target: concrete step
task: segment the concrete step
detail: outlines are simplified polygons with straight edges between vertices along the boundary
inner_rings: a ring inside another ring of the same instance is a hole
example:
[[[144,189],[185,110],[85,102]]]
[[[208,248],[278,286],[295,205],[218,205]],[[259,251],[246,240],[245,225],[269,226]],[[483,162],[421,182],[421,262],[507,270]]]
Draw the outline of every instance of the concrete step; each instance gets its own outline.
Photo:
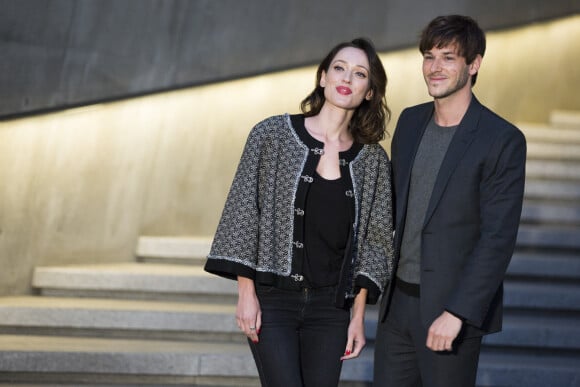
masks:
[[[544,311],[536,309],[520,310],[512,310],[508,304],[503,319],[503,330],[499,333],[487,336],[483,342],[489,346],[494,346],[524,348],[535,348],[540,352],[546,350],[569,350],[576,351],[580,357],[580,313],[557,313],[553,311]],[[376,338],[377,314],[373,312],[372,316],[367,314],[366,335],[368,344],[374,344]]]
[[[572,161],[535,160],[528,160],[526,164],[526,178],[532,179],[555,180],[562,180],[579,182],[580,178],[580,163]]]
[[[580,129],[580,111],[561,110],[557,110],[550,113],[550,123],[553,127],[560,128]]]
[[[569,201],[576,202],[580,201],[580,181],[553,181],[541,180],[527,179],[525,185],[525,196],[526,200],[549,201]]]
[[[128,338],[146,337],[157,340],[206,341],[210,340],[218,342],[245,342],[245,338],[239,331],[235,322],[235,307],[228,305],[195,304],[124,300],[59,298],[25,296],[0,298],[0,333],[45,335],[81,336]],[[535,329],[542,332],[550,330],[552,326],[565,327],[567,319],[555,316],[551,318],[557,323],[544,328],[536,324],[536,320],[528,317],[530,326],[518,331],[519,323],[524,318],[517,318],[512,324],[513,317],[506,316],[504,327],[524,336]],[[374,340],[377,321],[377,306],[369,306],[366,315],[366,333],[370,343]],[[544,334],[536,338],[552,339]],[[545,347],[550,347],[550,342],[544,342]],[[543,318],[542,323],[550,319]],[[577,325],[580,321],[573,320]],[[572,336],[567,335],[569,341]]]
[[[517,250],[514,254],[507,271],[508,278],[550,279],[559,279],[580,282],[580,253],[576,254],[552,252],[553,251],[543,252],[534,252]]]
[[[563,311],[569,313],[576,313],[580,312],[580,281],[568,283],[541,281],[540,280],[532,281],[510,279],[504,283],[504,304],[507,309],[519,309],[552,311]]]
[[[559,144],[551,143],[538,143],[532,142],[527,144],[527,160],[559,160],[580,161],[580,145],[572,143]]]
[[[71,384],[80,385],[89,380],[94,385],[120,384],[127,386],[132,384],[161,386],[166,385],[186,385],[259,386],[253,361],[247,344],[191,343],[181,343],[158,341],[91,339],[83,338],[59,338],[32,336],[12,336],[0,335],[0,379],[32,383],[41,381],[61,385]],[[551,380],[553,386],[573,386],[580,374],[576,357],[563,355],[514,353],[484,346],[480,360],[477,382],[477,386],[507,386],[546,387],[545,380]],[[363,385],[371,382],[373,365],[373,347],[367,346],[359,359],[344,362],[340,386]]]
[[[247,344],[199,343],[186,343],[170,341],[142,340],[118,340],[90,338],[68,338],[33,336],[0,335],[0,377],[1,381],[38,382],[59,385],[73,384],[78,386],[89,380],[92,385],[122,384],[126,386],[133,385],[188,385],[259,386],[255,366]],[[477,381],[477,386],[523,385],[527,387],[546,386],[535,382],[549,380],[555,382],[554,386],[572,386],[571,382],[580,376],[577,359],[569,356],[555,355],[533,355],[483,347]],[[359,359],[344,362],[340,386],[353,385],[348,382],[371,383],[373,364],[373,346],[367,346]]]
[[[477,387],[505,387],[509,386],[542,387],[570,387],[579,385],[580,377],[580,369],[578,365],[578,355],[542,354],[531,353],[527,350],[519,351],[506,351],[502,349],[488,348],[484,346],[481,353],[477,377]]]
[[[195,293],[199,291],[208,292],[213,290],[219,295],[228,295],[230,305],[234,304],[237,292],[234,281],[225,280],[200,272],[201,268],[179,265],[133,264],[116,264],[112,265],[95,265],[40,268],[35,275],[35,286],[41,289],[42,294],[48,295],[55,294],[61,296],[78,294],[96,296],[114,297],[119,295],[139,299],[139,291],[147,295],[158,292],[163,295],[149,298],[166,299],[162,293],[169,294],[171,298],[187,299],[191,301],[196,299]],[[580,307],[580,285],[564,283],[554,283],[528,282],[516,280],[506,283],[506,302],[514,307],[569,308],[577,311]],[[522,266],[532,262],[536,265],[527,267],[532,272],[525,272],[526,277],[542,270],[542,255],[530,255],[520,256],[516,255],[510,274],[516,275],[519,267],[521,277]],[[563,277],[562,271],[568,271],[567,277],[578,275],[574,272],[578,265],[571,256],[559,256],[554,263],[567,263],[565,267],[554,264],[551,269],[544,269],[545,272]],[[186,270],[191,271],[189,275],[181,277]],[[164,269],[164,273],[158,272]]]
[[[541,143],[541,144],[554,143],[576,144],[580,143],[580,131],[573,129],[562,129],[542,124],[524,122],[516,125],[521,129],[525,136],[528,144]]]
[[[37,267],[34,272],[32,286],[38,289],[42,295],[51,296],[69,296],[107,298],[121,298],[162,300],[212,302],[232,302],[237,295],[237,287],[236,282],[218,277],[204,272],[202,267],[173,264],[139,263],[112,263],[110,264],[75,265],[48,267]]]
[[[542,350],[562,350],[575,351],[580,359],[580,315],[569,316],[565,315],[561,315],[540,314],[535,312],[527,313],[508,313],[504,317],[502,331],[498,333],[489,335],[484,338],[484,344],[487,346],[495,346],[517,348],[534,348]]]
[[[247,344],[199,343],[151,340],[136,340],[18,335],[0,335],[0,377],[1,381],[18,380],[25,382],[36,382],[40,381],[76,383],[92,379],[92,383],[110,384],[114,382],[123,383],[203,385],[226,379],[232,379],[233,385],[255,385],[257,374],[249,348]],[[248,380],[254,383],[248,384]]]
[[[576,227],[564,227],[537,225],[524,225],[520,225],[517,240],[517,245],[520,247],[539,248],[567,249],[580,250],[580,228]]]
[[[567,202],[557,204],[547,203],[536,203],[529,201],[525,201],[523,206],[521,219],[523,223],[535,223],[569,225],[580,226],[580,204],[566,203]]]
[[[216,304],[103,299],[26,296],[0,297],[0,333],[46,335],[140,338],[145,337],[151,339],[193,341],[245,342],[245,337],[240,332],[235,321],[235,306]]]
[[[183,237],[145,236],[141,236],[138,241],[136,252],[137,257],[140,261],[153,262],[159,262],[183,264],[196,264],[200,265],[204,264],[211,247],[212,237],[203,237],[199,236]]]
[[[47,381],[72,383],[94,377],[102,384],[117,383],[136,383],[160,385],[164,383],[179,385],[209,385],[238,386],[259,386],[256,368],[247,343],[239,344],[209,343],[183,343],[170,341],[56,337],[13,335],[0,335],[0,380],[4,381],[8,379],[26,382]],[[349,381],[369,381],[372,377],[372,348],[366,348],[360,358],[344,363],[341,375],[341,386],[353,385]]]
[[[246,339],[237,326],[235,320],[235,305],[188,303],[104,299],[25,296],[0,297],[0,334],[63,336],[112,338],[146,338],[158,340],[207,341],[245,343]],[[366,312],[365,331],[369,340],[374,340],[378,316],[378,307],[369,305]]]

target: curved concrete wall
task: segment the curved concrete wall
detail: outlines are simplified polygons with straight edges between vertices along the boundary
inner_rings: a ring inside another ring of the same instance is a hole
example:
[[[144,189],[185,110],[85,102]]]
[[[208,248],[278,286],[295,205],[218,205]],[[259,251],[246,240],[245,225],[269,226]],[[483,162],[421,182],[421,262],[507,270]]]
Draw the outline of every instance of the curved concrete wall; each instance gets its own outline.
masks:
[[[0,122],[0,267],[0,294],[30,293],[31,274],[34,266],[71,263],[90,263],[133,260],[138,235],[211,235],[214,231],[247,134],[252,125],[266,116],[283,112],[297,112],[299,102],[313,87],[315,68],[308,67],[282,72],[42,115]],[[580,109],[578,90],[580,86],[580,16],[487,35],[489,46],[475,90],[480,100],[515,123],[526,121],[545,122],[552,109]],[[420,70],[421,59],[417,49],[413,48],[381,55],[389,76],[388,97],[394,116],[389,128],[392,132],[397,117],[403,107],[428,100]]]
[[[296,67],[317,62],[325,50],[339,41],[362,35],[371,37],[382,52],[414,45],[419,31],[427,21],[438,14],[459,13],[473,15],[486,30],[516,26],[580,12],[580,3],[568,0],[418,0],[366,0],[362,2],[350,0],[301,0],[272,2],[268,0],[44,0],[3,0],[0,7],[0,117],[20,115],[128,97]]]

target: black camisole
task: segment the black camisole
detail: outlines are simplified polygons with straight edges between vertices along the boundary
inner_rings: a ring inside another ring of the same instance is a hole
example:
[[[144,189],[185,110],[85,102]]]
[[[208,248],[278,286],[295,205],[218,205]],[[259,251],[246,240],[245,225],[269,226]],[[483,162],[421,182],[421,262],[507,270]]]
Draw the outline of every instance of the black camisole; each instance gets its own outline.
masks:
[[[338,281],[346,246],[348,240],[354,203],[353,199],[346,194],[348,190],[347,182],[344,176],[334,180],[327,180],[316,174],[306,197],[305,226],[305,252],[304,273],[309,285],[314,288],[337,285]]]

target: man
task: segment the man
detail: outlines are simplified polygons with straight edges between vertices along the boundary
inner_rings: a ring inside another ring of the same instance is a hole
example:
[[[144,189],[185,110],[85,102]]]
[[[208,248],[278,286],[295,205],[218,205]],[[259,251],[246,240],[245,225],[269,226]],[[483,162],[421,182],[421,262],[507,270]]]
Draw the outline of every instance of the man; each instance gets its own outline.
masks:
[[[436,18],[423,30],[419,47],[423,57],[423,74],[432,102],[405,109],[400,116],[392,143],[392,159],[396,208],[394,276],[385,289],[381,304],[375,350],[374,387],[393,386],[466,387],[475,385],[482,336],[501,330],[503,279],[514,249],[522,206],[525,172],[526,143],[522,133],[515,127],[479,103],[472,92],[485,50],[485,35],[474,20],[466,16],[453,15]]]

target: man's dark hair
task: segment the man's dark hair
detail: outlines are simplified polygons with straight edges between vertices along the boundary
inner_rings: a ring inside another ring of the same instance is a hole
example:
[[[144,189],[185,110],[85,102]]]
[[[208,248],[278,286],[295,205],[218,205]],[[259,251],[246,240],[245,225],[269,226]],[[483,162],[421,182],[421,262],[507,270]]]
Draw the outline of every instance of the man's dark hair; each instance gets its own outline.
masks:
[[[422,32],[419,47],[420,52],[423,54],[433,48],[440,48],[455,44],[457,48],[457,54],[465,58],[467,64],[471,64],[479,54],[483,57],[486,47],[486,41],[485,34],[474,19],[467,16],[457,15],[449,15],[447,16],[440,16],[432,20]],[[472,86],[476,83],[477,73],[472,76]]]

